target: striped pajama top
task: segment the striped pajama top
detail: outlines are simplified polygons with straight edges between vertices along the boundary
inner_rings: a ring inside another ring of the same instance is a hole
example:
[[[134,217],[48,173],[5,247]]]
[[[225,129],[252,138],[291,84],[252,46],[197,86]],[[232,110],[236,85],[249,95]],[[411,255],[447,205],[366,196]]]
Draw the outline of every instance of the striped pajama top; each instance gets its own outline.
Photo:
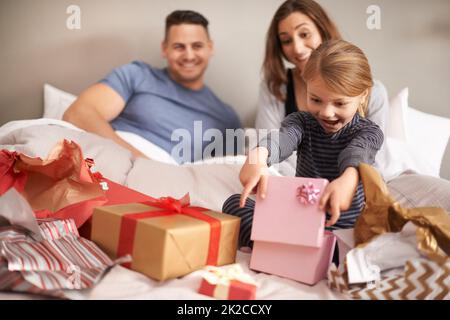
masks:
[[[357,167],[361,162],[373,165],[377,151],[381,148],[384,138],[381,130],[375,123],[356,114],[351,121],[336,133],[326,133],[318,121],[309,112],[294,112],[287,116],[282,123],[279,131],[272,132],[259,142],[259,146],[267,147],[269,154],[267,162],[268,165],[284,161],[297,149],[296,177],[324,178],[331,181],[337,178],[349,167]],[[362,184],[360,181],[349,210],[342,212],[340,217],[332,229],[345,228],[352,228],[356,219],[363,209],[365,199]]]

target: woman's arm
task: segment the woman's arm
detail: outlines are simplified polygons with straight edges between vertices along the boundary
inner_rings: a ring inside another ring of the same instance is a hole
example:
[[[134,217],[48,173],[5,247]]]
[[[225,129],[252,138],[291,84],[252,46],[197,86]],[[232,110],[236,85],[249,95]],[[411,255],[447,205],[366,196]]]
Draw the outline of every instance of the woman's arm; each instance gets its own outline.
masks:
[[[283,103],[270,93],[266,85],[265,81],[262,81],[260,85],[257,106],[257,112],[255,124],[255,129],[266,129],[270,130],[277,129],[277,130],[281,127],[281,123],[285,116],[285,111]]]
[[[265,82],[266,81],[262,81],[259,90],[255,127],[260,133],[260,139],[263,135],[261,130],[279,130],[282,122],[285,117],[285,107],[283,102],[279,100],[273,95],[269,91]],[[296,154],[294,151],[294,154],[283,162],[279,164],[277,168],[282,175],[289,176],[294,176],[296,168]]]

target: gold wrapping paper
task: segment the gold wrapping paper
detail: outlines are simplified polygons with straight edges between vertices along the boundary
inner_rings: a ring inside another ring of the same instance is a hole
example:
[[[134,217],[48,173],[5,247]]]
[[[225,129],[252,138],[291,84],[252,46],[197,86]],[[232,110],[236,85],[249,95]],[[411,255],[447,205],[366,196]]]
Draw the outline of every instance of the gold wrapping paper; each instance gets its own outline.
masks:
[[[207,258],[209,244],[210,226],[207,222],[181,214],[142,219],[137,221],[132,257],[131,268],[157,280],[164,280],[185,275],[205,266]],[[148,211],[159,211],[163,209],[137,203],[130,204],[98,207],[94,211],[92,219],[92,230],[91,237],[93,241],[111,257],[116,258],[121,226],[122,216],[128,213],[138,213]],[[202,211],[207,215],[220,220],[221,226],[218,257],[218,265],[234,264],[236,255],[240,218],[225,214],[212,211]]]
[[[429,258],[441,263],[449,259],[450,251],[450,217],[444,209],[431,207],[407,209],[402,207],[390,196],[386,185],[377,171],[369,165],[365,164],[360,164],[359,170],[365,192],[366,202],[365,208],[356,221],[354,231],[355,245],[361,247],[369,242],[378,235],[388,232],[399,232],[407,222],[411,221],[417,228],[416,234],[417,238],[417,246],[420,251]],[[416,187],[420,188],[420,184]]]

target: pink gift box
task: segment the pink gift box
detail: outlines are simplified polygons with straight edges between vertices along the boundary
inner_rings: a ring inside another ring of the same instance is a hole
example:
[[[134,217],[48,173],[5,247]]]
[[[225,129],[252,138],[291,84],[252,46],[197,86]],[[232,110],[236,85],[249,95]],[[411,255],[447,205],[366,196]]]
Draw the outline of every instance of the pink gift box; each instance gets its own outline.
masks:
[[[250,265],[251,269],[281,276],[312,285],[325,278],[327,270],[331,262],[336,241],[335,236],[330,232],[325,232],[325,212],[319,209],[318,202],[328,182],[324,179],[303,178],[295,177],[276,177],[270,176],[268,182],[266,198],[262,199],[257,195],[251,238],[254,242]]]
[[[324,242],[320,248],[272,242],[255,241],[252,253],[250,265],[251,269],[292,279],[306,284],[313,285],[326,277],[328,268],[331,262],[336,240],[335,236],[330,232],[325,232]]]

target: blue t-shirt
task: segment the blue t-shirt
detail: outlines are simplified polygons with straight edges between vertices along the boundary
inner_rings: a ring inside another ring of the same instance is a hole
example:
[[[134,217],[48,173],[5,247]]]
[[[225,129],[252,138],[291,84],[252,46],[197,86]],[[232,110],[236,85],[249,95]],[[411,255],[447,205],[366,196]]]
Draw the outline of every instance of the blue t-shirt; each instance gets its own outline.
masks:
[[[166,69],[158,69],[138,60],[133,62],[116,68],[105,78],[100,81],[115,90],[124,100],[126,104],[121,114],[110,123],[115,130],[131,132],[139,135],[159,146],[171,154],[174,147],[177,146],[177,150],[188,144],[191,146],[190,159],[185,158],[190,155],[181,151],[173,154],[178,162],[201,160],[203,151],[214,139],[209,140],[202,137],[207,129],[218,129],[225,139],[225,129],[231,129],[242,128],[237,114],[231,107],[224,103],[206,86],[199,90],[192,90],[181,85],[171,79]],[[176,128],[178,133],[172,139],[172,135]],[[223,141],[224,151],[227,143]]]

